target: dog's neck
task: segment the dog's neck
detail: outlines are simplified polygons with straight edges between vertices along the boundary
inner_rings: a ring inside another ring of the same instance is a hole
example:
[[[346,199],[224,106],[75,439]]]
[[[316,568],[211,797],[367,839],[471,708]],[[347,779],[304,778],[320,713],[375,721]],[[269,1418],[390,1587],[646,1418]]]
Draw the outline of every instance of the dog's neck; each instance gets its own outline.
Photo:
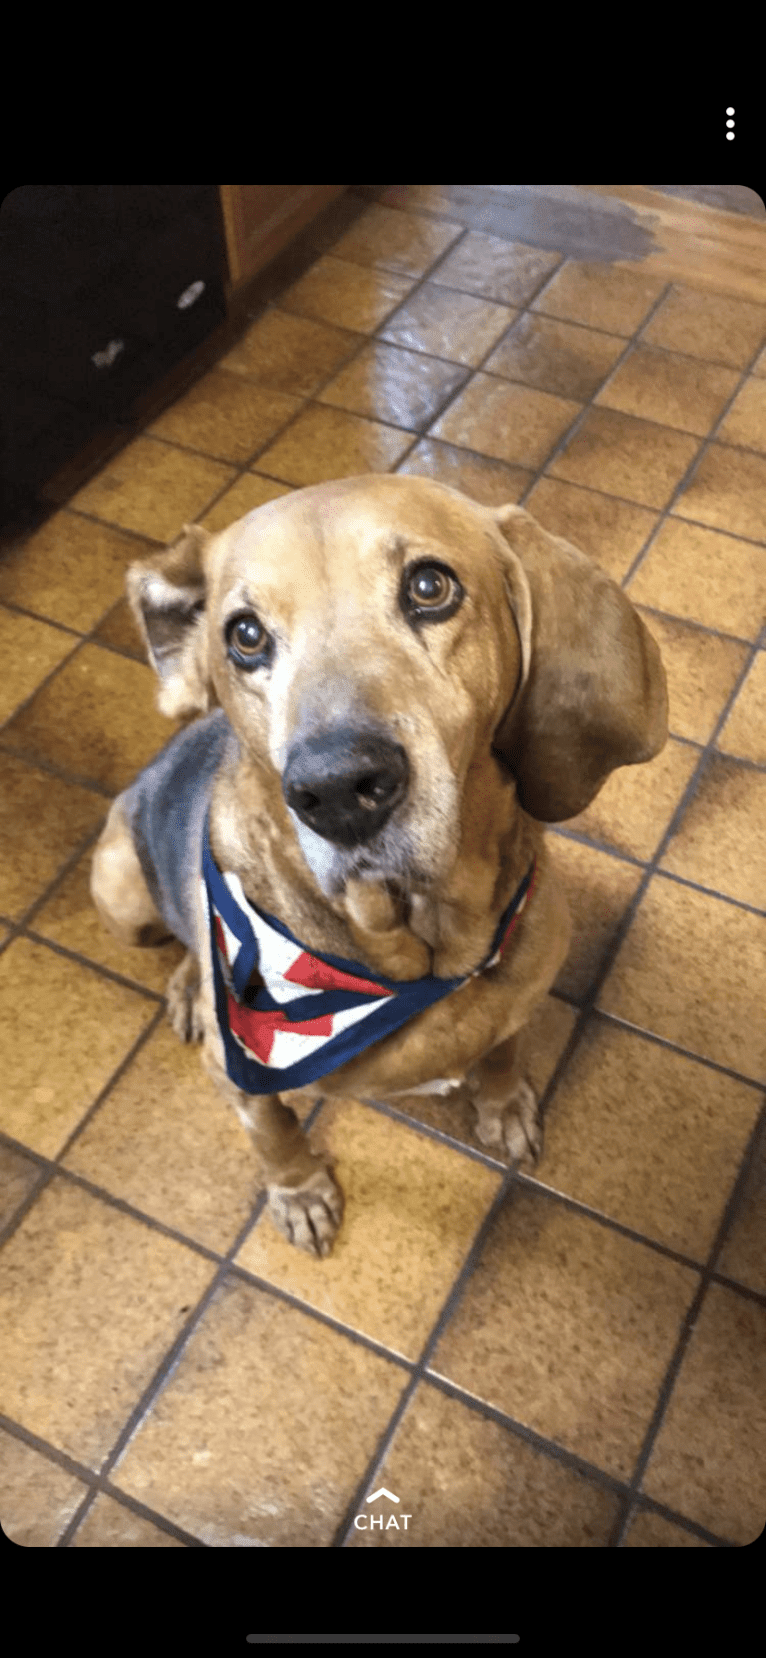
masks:
[[[513,780],[490,754],[472,765],[463,790],[460,838],[450,870],[432,885],[406,892],[404,882],[352,879],[332,898],[325,897],[305,860],[289,820],[279,823],[263,806],[261,781],[245,764],[218,778],[211,805],[210,830],[212,852],[221,869],[238,874],[247,899],[279,917],[306,944],[351,957],[391,979],[412,980],[430,974],[449,979],[471,973],[486,955],[501,914],[532,861],[538,838],[536,826],[518,807]]]

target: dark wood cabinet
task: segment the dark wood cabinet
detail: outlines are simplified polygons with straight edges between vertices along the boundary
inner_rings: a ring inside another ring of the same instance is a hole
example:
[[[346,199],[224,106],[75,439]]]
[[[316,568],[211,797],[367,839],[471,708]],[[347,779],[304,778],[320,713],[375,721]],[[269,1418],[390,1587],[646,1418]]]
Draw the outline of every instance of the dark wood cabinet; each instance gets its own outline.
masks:
[[[76,469],[82,455],[86,474],[97,463],[102,441],[106,452],[125,441],[149,406],[153,393],[193,359],[202,343],[217,338],[250,283],[347,186],[96,186],[22,185],[9,192],[0,206],[0,518],[5,526],[38,499],[62,500],[80,480]]]

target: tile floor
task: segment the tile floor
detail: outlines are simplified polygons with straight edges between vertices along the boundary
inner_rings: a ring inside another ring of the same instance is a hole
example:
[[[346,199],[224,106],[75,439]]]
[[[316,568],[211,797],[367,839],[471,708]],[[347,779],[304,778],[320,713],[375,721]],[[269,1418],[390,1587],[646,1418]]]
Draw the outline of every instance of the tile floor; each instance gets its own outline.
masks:
[[[764,1163],[766,823],[766,552],[766,303],[721,290],[690,260],[688,280],[667,280],[640,257],[580,259],[562,235],[514,239],[480,187],[393,186],[250,327],[234,350],[0,564],[2,830],[0,968],[2,978],[0,1512],[6,1535],[25,1546],[705,1546],[746,1544],[760,1534],[766,1510]],[[130,953],[102,934],[87,895],[88,859],[110,799],[169,736],[122,595],[126,563],[194,519],[214,530],[291,487],[370,469],[436,475],[486,502],[519,501],[598,560],[636,600],[664,653],[671,693],[671,740],[653,765],[616,774],[587,814],[550,835],[577,924],[570,960],[535,1024],[533,1077],[546,1098],[547,1149],[537,1178],[514,1177],[477,1146],[461,1108],[421,1101],[401,1113],[343,1101],[318,1110],[317,1130],[335,1153],[349,1208],[333,1258],[318,1265],[290,1250],[263,1215],[245,1134],[164,1022],[162,990],[180,949]],[[374,1505],[387,1524],[370,1533],[352,1523],[381,1485],[402,1498]],[[724,219],[716,213],[702,224],[710,249]]]

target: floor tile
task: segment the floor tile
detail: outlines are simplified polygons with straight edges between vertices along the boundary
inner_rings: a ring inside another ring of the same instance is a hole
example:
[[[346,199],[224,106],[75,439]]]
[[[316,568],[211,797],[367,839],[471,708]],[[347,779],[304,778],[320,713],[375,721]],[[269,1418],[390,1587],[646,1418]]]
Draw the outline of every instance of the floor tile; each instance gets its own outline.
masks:
[[[36,688],[75,648],[78,642],[74,636],[28,616],[18,615],[0,606],[0,650],[3,662],[3,675],[0,693],[0,720],[7,720],[20,705],[33,694]]]
[[[756,450],[762,453],[766,452],[766,387],[761,380],[753,379],[747,381],[738,394],[717,433],[718,441]]]
[[[676,285],[669,292],[643,332],[648,343],[744,370],[766,334],[766,307],[725,295]]]
[[[545,476],[534,487],[527,498],[526,507],[543,527],[583,551],[620,584],[657,524],[657,513],[631,502],[618,500],[608,494]]]
[[[5,1246],[0,1267],[5,1318],[14,1332],[14,1343],[0,1355],[0,1410],[68,1455],[98,1470],[168,1346],[181,1330],[189,1304],[197,1300],[213,1275],[210,1261],[64,1180],[55,1178]]]
[[[381,338],[391,343],[476,368],[506,330],[516,314],[505,306],[426,283],[380,328]]]
[[[127,598],[123,598],[112,607],[95,630],[93,637],[96,642],[107,645],[145,664],[147,660],[147,650],[137,622],[131,610]]]
[[[760,1082],[766,1078],[766,1036],[762,1016],[762,968],[766,931],[763,918],[714,896],[657,876],[650,883],[600,995],[599,1006],[719,1064]]]
[[[718,1271],[730,1278],[762,1294],[766,1293],[766,1254],[763,1248],[764,1214],[763,1193],[766,1182],[766,1137],[761,1129],[744,1182],[741,1206],[732,1219],[717,1264]]]
[[[90,891],[90,875],[93,852],[90,848],[57,887],[54,893],[34,916],[33,927],[35,933],[119,975],[159,994],[164,994],[170,976],[185,954],[184,947],[175,940],[159,947],[135,948],[122,943],[107,931],[93,902]],[[106,803],[100,797],[90,797],[97,802],[99,813],[103,817]]]
[[[86,1494],[86,1487],[83,1482],[24,1443],[3,1431],[0,1443],[0,1509],[4,1536],[18,1546],[28,1548],[53,1547]]]
[[[346,1203],[343,1226],[330,1258],[319,1263],[288,1245],[265,1213],[238,1253],[238,1264],[336,1319],[412,1359],[416,1358],[445,1299],[448,1287],[465,1256],[500,1184],[497,1173],[391,1120],[371,1108],[351,1102],[330,1101],[323,1109],[320,1144],[329,1146]]]
[[[372,333],[398,305],[412,288],[413,278],[379,268],[365,268],[328,254],[317,260],[304,275],[281,296],[279,308],[360,333]]]
[[[376,342],[365,347],[352,363],[330,382],[319,395],[320,402],[412,430],[420,430],[431,421],[466,379],[466,372],[458,366]]]
[[[156,711],[156,679],[152,669],[94,645],[85,645],[50,683],[43,687],[2,733],[6,746],[23,750],[31,759],[51,763],[85,782],[117,795],[172,736],[174,726]]]
[[[39,1153],[54,1158],[156,1012],[156,1004],[41,945],[21,938],[11,943],[0,958],[4,1071],[0,1124],[6,1133]]]
[[[175,448],[154,438],[141,436],[110,460],[98,475],[77,492],[70,504],[75,509],[163,543],[170,543],[184,523],[194,522],[233,477],[232,468],[218,461]]]
[[[570,828],[620,852],[646,861],[653,856],[699,760],[698,750],[690,745],[675,742],[671,739],[658,757],[643,766],[623,767],[612,773],[596,798],[586,810],[569,821]]]
[[[766,910],[766,775],[722,756],[712,756],[684,816],[660,861],[661,867],[706,887]]]
[[[674,514],[683,519],[688,518],[721,530],[762,542],[764,533],[764,511],[766,507],[766,457],[714,443],[702,458],[692,478],[674,507]],[[763,567],[762,550],[758,549]]]
[[[487,371],[581,403],[589,401],[626,347],[621,337],[527,313],[514,324],[505,340],[492,352],[485,364]]]
[[[423,1381],[409,1403],[376,1478],[389,1490],[406,1493],[406,1506],[412,1510],[410,1536],[402,1526],[355,1530],[350,1546],[368,1548],[416,1545],[424,1547],[558,1547],[605,1546],[617,1514],[614,1495],[593,1485],[575,1471],[545,1456],[497,1423]]]
[[[664,285],[661,280],[645,275],[640,271],[588,262],[570,261],[559,270],[532,304],[532,311],[595,328],[627,338],[639,327],[660,295]]]
[[[499,506],[509,503],[515,505],[528,486],[531,476],[529,469],[504,463],[431,438],[422,438],[396,467],[396,473],[432,478],[461,491],[484,505]]]
[[[628,1031],[599,1020],[591,1023],[579,1044],[546,1118],[546,1159],[540,1175],[545,1184],[704,1265],[761,1105],[757,1090]]]
[[[213,507],[200,516],[199,522],[212,533],[217,533],[266,502],[290,492],[290,486],[253,472],[241,475]]]
[[[763,1532],[763,1509],[760,1497],[763,1487],[766,1422],[762,1382],[764,1349],[763,1309],[714,1284],[698,1319],[644,1478],[644,1490],[658,1500],[683,1509],[688,1516],[712,1530],[722,1530],[740,1545],[752,1542]],[[746,1440],[742,1435],[743,1420],[750,1424]]]
[[[645,611],[639,606],[639,610],[649,626],[661,652],[668,684],[669,708],[669,727],[672,733],[698,744],[707,743],[747,659],[749,647],[685,622]],[[732,748],[733,736],[724,743],[719,737],[719,745],[730,752],[745,753],[744,749]],[[752,717],[745,720],[748,729],[754,734]]]
[[[307,409],[284,435],[276,440],[259,458],[259,467],[278,478],[300,487],[334,478],[390,469],[412,443],[412,436],[406,432],[339,410],[316,406]]]
[[[552,476],[606,491],[643,505],[660,509],[667,506],[699,448],[698,438],[607,409],[594,408],[587,412],[577,431],[561,453],[554,458],[549,469]]]
[[[568,955],[556,981],[556,989],[581,1003],[603,965],[619,927],[642,878],[641,867],[557,833],[549,838],[551,857],[566,897],[572,920],[572,940]]]
[[[81,841],[98,825],[104,811],[102,798],[32,767],[15,755],[0,753],[0,911],[16,920],[40,895]]]
[[[68,510],[62,510],[53,514],[23,545],[5,557],[0,565],[0,597],[80,632],[87,632],[124,593],[125,572],[128,565],[148,550],[132,537],[114,528],[91,521]]]
[[[296,316],[271,308],[255,321],[232,350],[221,361],[220,368],[231,373],[248,376],[261,387],[298,399],[312,394],[351,355],[361,342],[355,334],[307,318]]]
[[[717,740],[717,746],[723,751],[762,765],[766,765],[766,652],[761,650],[757,653]]]
[[[704,436],[710,431],[737,386],[739,376],[735,370],[639,344],[596,397],[597,404],[672,428]]]
[[[743,639],[755,639],[760,625],[760,614],[766,601],[766,567],[761,548],[696,524],[686,524],[673,516],[661,528],[639,569],[626,585],[631,600]]]
[[[154,435],[224,461],[242,464],[269,440],[303,406],[300,398],[257,385],[239,375],[214,368],[182,398],[163,413],[147,430]]]
[[[199,1046],[183,1044],[164,1020],[130,1064],[99,1110],[64,1157],[64,1166],[104,1187],[110,1193],[209,1248],[224,1254],[246,1220],[262,1183],[258,1166],[245,1130],[202,1069]]]
[[[623,1478],[629,1474],[649,1425],[656,1392],[679,1336],[681,1323],[697,1285],[697,1273],[585,1217],[547,1203],[534,1192],[518,1192],[497,1218],[478,1268],[434,1352],[429,1368],[537,1432]],[[499,1300],[505,1311],[501,1322],[495,1313]]]
[[[559,263],[559,256],[548,251],[477,231],[469,231],[457,245],[440,262],[431,276],[432,282],[509,305],[526,305]]]
[[[41,1166],[30,1157],[17,1150],[13,1146],[2,1144],[0,1148],[0,1225],[4,1228],[12,1222],[20,1206],[27,1198],[41,1177]]]
[[[478,372],[466,389],[455,400],[448,411],[433,426],[432,435],[481,452],[493,458],[533,467],[539,466],[580,412],[578,404],[529,388],[515,385]]]
[[[149,1547],[182,1548],[186,1546],[183,1542],[142,1516],[133,1512],[126,1506],[105,1495],[99,1494],[78,1530],[71,1546],[78,1548],[89,1547],[145,1548]]]
[[[693,1532],[685,1530],[669,1521],[662,1515],[647,1509],[638,1510],[625,1535],[622,1546],[627,1548],[636,1547],[656,1548],[665,1547],[705,1548],[711,1546]]]
[[[272,1295],[232,1279],[217,1291],[166,1386],[159,1407],[142,1423],[113,1471],[113,1483],[185,1528],[209,1546],[328,1546],[406,1382],[406,1371]]]
[[[423,275],[430,265],[454,243],[461,233],[461,225],[435,221],[413,213],[403,213],[382,204],[372,204],[360,217],[351,229],[339,240],[334,249],[336,257],[374,268],[399,272],[413,277]]]

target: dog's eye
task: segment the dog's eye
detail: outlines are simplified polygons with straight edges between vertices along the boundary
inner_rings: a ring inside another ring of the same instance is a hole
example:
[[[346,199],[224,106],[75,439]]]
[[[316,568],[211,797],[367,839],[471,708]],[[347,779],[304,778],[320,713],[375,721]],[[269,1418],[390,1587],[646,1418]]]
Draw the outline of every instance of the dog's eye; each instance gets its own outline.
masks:
[[[233,661],[243,667],[253,667],[262,663],[268,651],[269,637],[258,618],[253,613],[247,613],[235,618],[228,624],[226,632],[229,654]]]
[[[408,569],[405,573],[402,592],[405,605],[410,615],[423,620],[444,620],[455,612],[463,596],[463,591],[457,578],[447,566],[432,562],[425,562]]]

